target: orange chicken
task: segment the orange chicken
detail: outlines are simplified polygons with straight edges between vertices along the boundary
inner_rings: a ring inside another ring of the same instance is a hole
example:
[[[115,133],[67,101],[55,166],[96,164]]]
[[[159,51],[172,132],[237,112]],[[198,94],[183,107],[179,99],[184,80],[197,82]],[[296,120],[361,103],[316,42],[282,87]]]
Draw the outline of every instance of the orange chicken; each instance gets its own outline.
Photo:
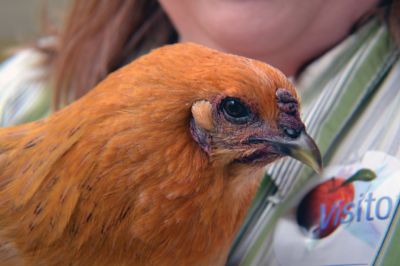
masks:
[[[318,169],[322,164],[317,146],[307,134],[299,115],[299,99],[293,86],[281,72],[266,64],[250,59],[222,53],[194,44],[176,44],[155,50],[110,75],[89,93],[77,101],[43,120],[0,130],[0,265],[224,265],[229,249],[251,203],[262,177],[264,166],[285,156],[290,156]]]

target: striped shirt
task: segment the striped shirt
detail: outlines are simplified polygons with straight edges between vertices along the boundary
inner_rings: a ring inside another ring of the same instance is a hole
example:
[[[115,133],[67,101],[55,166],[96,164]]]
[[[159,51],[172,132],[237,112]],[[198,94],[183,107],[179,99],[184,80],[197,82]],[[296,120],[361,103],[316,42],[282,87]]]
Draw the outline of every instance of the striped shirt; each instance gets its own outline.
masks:
[[[0,126],[7,126],[20,124],[36,120],[48,115],[50,113],[51,99],[51,90],[48,85],[48,68],[45,63],[46,55],[32,48],[21,51],[0,64]]]
[[[316,141],[323,155],[325,166],[347,163],[351,156],[356,156],[370,150],[378,150],[399,158],[400,154],[400,69],[399,52],[390,36],[386,25],[377,20],[373,20],[367,24],[317,61],[307,68],[300,78],[297,85],[303,98],[303,117],[309,133]],[[250,211],[245,225],[242,229],[231,252],[228,265],[278,265],[271,249],[272,234],[276,223],[280,216],[291,204],[291,200],[311,179],[316,178],[310,169],[291,159],[274,164],[267,171],[266,177],[256,197],[254,205]],[[394,238],[389,233],[384,243],[388,243]],[[387,245],[388,249],[394,245]],[[391,230],[395,230],[394,224]]]

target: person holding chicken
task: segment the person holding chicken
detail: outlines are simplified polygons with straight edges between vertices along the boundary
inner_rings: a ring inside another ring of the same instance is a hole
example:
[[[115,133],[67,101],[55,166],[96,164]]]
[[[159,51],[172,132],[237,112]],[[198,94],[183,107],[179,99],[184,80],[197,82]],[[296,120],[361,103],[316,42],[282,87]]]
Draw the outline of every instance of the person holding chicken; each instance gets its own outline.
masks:
[[[309,1],[300,4],[296,1],[200,1],[194,2],[174,0],[150,1],[132,1],[120,0],[105,4],[97,1],[75,1],[62,31],[56,38],[42,39],[37,48],[23,51],[5,64],[0,74],[2,109],[2,125],[9,125],[34,120],[49,114],[52,106],[60,108],[85,94],[108,74],[155,47],[170,43],[192,41],[225,52],[237,54],[266,62],[279,69],[291,78],[299,89],[303,104],[302,115],[310,135],[314,137],[327,164],[339,164],[349,159],[348,154],[379,150],[398,159],[400,154],[398,125],[399,113],[399,93],[395,85],[399,80],[399,1],[380,1],[375,0],[355,1]],[[269,167],[261,189],[229,256],[228,263],[233,265],[244,263],[255,265],[266,264],[273,265],[279,259],[271,255],[271,237],[278,214],[287,208],[287,199],[295,195],[312,175],[310,170],[291,160],[286,160]],[[384,245],[384,254],[393,254],[393,245]],[[394,241],[397,230],[394,224],[388,242]],[[17,74],[20,82],[14,81]]]

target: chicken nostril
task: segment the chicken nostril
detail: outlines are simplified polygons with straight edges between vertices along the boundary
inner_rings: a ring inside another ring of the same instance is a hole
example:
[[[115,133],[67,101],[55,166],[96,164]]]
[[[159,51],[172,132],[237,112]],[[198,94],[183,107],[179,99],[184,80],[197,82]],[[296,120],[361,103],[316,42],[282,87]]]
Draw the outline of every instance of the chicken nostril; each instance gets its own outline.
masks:
[[[283,130],[285,135],[287,135],[289,137],[294,139],[300,136],[301,132],[301,130],[290,128],[285,127]]]

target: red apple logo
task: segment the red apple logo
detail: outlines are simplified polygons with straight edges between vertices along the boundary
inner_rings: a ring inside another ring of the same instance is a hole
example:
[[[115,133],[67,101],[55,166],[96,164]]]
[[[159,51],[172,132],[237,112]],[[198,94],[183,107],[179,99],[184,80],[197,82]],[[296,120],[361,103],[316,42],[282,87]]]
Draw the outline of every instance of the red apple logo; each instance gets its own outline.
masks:
[[[309,237],[316,239],[320,239],[328,236],[336,230],[341,225],[340,221],[346,218],[349,209],[354,199],[355,190],[352,182],[357,181],[372,181],[377,176],[374,172],[368,169],[361,169],[349,178],[345,179],[341,177],[334,177],[314,187],[301,201],[297,209],[297,222],[306,232]]]

